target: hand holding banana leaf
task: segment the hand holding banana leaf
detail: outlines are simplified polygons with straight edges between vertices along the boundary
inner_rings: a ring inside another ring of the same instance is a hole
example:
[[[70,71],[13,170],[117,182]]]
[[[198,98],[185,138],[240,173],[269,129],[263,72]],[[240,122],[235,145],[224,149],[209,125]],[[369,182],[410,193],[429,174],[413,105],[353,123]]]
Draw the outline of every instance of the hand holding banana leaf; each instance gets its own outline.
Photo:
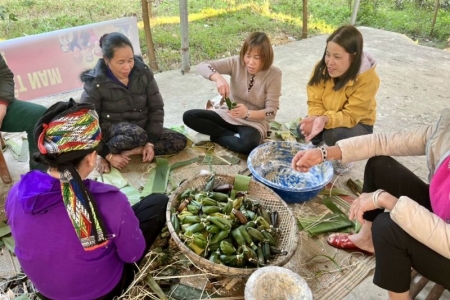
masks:
[[[248,112],[248,108],[243,104],[236,104],[236,106],[235,106],[230,110],[228,112],[229,115],[235,118],[241,118],[241,119],[246,117]]]

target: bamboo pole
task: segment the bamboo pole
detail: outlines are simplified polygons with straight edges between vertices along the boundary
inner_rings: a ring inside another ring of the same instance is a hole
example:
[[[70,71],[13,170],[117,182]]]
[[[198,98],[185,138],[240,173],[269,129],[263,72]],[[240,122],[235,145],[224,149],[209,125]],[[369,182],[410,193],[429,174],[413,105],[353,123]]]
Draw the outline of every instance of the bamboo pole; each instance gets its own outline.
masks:
[[[307,5],[308,7],[308,2],[307,0],[303,0],[303,21],[302,34],[302,38],[307,38],[308,30],[308,12]]]
[[[430,38],[433,34],[434,29],[437,17],[437,16],[439,9],[440,5],[440,1],[438,0],[436,0],[436,4],[433,18],[431,27],[430,36]]]
[[[189,37],[188,26],[189,28],[188,21],[188,15],[187,0],[179,0],[180,14],[180,20],[181,40],[182,62],[182,64],[181,71],[184,76],[184,72],[188,72],[190,70],[189,55]]]
[[[155,51],[154,53],[154,48],[151,31],[149,17],[148,5],[147,0],[141,0],[142,8],[142,14],[144,26],[144,30],[146,39],[147,51],[148,57],[150,64],[150,68],[155,72],[159,70],[156,60]]]

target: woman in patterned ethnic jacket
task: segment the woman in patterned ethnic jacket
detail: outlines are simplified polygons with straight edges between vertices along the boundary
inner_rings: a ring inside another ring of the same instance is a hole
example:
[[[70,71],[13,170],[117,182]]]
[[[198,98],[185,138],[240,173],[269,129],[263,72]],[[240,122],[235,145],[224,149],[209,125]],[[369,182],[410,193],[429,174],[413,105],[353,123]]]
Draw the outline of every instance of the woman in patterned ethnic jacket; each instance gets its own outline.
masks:
[[[134,55],[132,44],[126,36],[117,32],[102,35],[100,42],[103,53],[103,59],[100,59],[94,69],[83,72],[80,77],[85,86],[80,102],[94,104],[100,118],[100,122],[104,136],[104,141],[107,147],[99,154],[103,157],[100,171],[109,172],[110,165],[118,169],[125,167],[128,163],[131,155],[142,155],[143,162],[151,162],[155,155],[172,154],[183,150],[187,141],[185,136],[177,132],[163,127],[164,117],[164,103],[157,84],[152,72],[140,57]]]
[[[191,128],[200,133],[196,138],[195,142],[210,140],[235,152],[247,154],[267,138],[269,127],[269,121],[274,120],[279,107],[279,99],[281,95],[281,84],[282,74],[279,68],[272,65],[274,56],[270,41],[266,34],[261,32],[254,32],[246,39],[240,51],[240,55],[215,61],[202,62],[198,66],[199,73],[205,78],[215,82],[219,93],[223,97],[229,97],[231,101],[237,103],[236,107],[230,110],[226,108],[220,108],[215,110],[195,109],[185,112],[183,116],[184,123]],[[222,74],[230,75],[230,85],[225,79]]]
[[[363,226],[357,234],[331,234],[327,240],[330,245],[337,248],[376,254],[376,263],[374,283],[389,292],[389,300],[411,299],[409,293],[411,267],[425,277],[450,290],[450,113],[450,109],[445,109],[436,123],[422,127],[396,132],[371,134],[341,140],[333,147],[314,149],[298,152],[291,163],[295,170],[303,172],[326,159],[341,159],[345,163],[358,160],[369,159],[365,167],[363,192],[352,204],[350,211],[350,219],[358,219]],[[429,174],[427,183],[390,156],[420,156],[426,156]]]

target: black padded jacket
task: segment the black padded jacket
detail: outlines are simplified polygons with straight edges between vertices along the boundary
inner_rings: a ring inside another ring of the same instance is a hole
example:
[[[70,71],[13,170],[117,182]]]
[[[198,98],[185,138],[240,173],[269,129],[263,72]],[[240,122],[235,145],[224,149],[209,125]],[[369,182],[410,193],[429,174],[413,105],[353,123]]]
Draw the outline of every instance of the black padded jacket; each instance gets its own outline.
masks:
[[[164,103],[157,84],[153,74],[149,67],[145,64],[139,56],[135,56],[135,62],[129,82],[128,88],[107,76],[107,66],[103,59],[99,59],[94,69],[88,70],[80,74],[80,78],[84,85],[84,90],[81,97],[80,102],[94,104],[97,112],[100,118],[100,124],[108,123],[127,122],[136,124],[145,130],[148,136],[148,142],[154,143],[159,139],[162,133],[164,118]]]

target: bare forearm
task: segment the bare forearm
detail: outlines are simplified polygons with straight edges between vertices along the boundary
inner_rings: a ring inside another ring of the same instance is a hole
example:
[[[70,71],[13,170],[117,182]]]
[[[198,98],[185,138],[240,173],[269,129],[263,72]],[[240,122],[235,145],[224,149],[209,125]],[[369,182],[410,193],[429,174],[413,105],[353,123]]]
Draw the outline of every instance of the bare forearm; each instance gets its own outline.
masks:
[[[326,148],[327,152],[327,160],[341,160],[342,158],[342,152],[339,146],[332,146]]]
[[[380,193],[377,200],[377,204],[381,207],[386,209],[390,211],[392,211],[396,204],[397,204],[398,198],[397,198],[390,194],[386,192],[381,192],[383,193]]]
[[[266,116],[266,114],[265,110],[248,110],[247,117],[248,120],[264,120]]]

